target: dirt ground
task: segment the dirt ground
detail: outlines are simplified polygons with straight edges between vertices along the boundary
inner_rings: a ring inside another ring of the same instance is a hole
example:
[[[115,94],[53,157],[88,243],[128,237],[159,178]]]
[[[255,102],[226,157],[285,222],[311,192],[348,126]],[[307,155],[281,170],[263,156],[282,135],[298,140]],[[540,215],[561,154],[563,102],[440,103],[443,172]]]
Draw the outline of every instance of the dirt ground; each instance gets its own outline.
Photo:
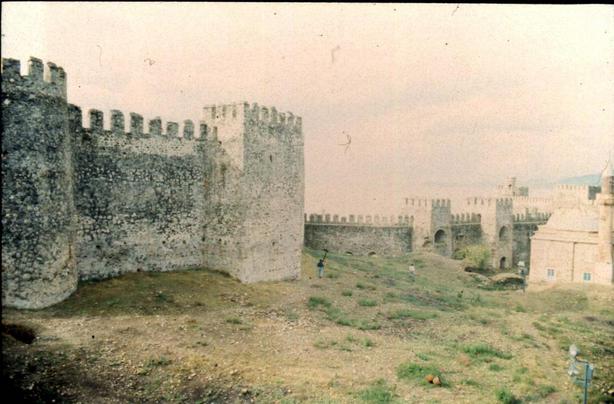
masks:
[[[278,403],[414,402],[418,403],[577,402],[581,390],[568,377],[568,347],[573,342],[597,368],[591,389],[591,402],[613,402],[614,374],[614,295],[612,288],[581,285],[544,288],[530,287],[527,291],[486,288],[462,270],[459,262],[428,254],[414,254],[397,258],[330,255],[324,279],[315,278],[315,265],[320,253],[306,249],[303,255],[303,275],[299,281],[244,285],[219,273],[204,270],[169,273],[136,273],[98,282],[84,283],[68,300],[45,310],[31,311],[3,310],[3,389],[10,402],[54,402],[109,403],[113,402]],[[16,324],[31,328],[37,336],[31,344],[17,340],[8,326]],[[418,267],[415,279],[406,271],[410,263]],[[439,377],[439,386],[424,380],[429,374]]]

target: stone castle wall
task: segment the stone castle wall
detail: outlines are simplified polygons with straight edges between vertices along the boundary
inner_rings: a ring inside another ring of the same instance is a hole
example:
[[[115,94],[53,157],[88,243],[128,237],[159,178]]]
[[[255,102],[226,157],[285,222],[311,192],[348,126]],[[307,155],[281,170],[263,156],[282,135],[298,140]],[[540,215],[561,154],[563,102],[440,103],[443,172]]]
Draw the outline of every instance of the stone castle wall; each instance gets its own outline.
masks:
[[[489,246],[493,257],[491,265],[500,269],[502,257],[505,268],[509,268],[523,260],[528,266],[530,254],[530,238],[539,225],[547,221],[549,214],[513,214],[513,207],[510,199],[494,199],[472,198],[468,203],[469,208],[480,213],[450,214],[450,201],[443,199],[408,199],[404,213],[414,213],[417,217],[406,215],[388,217],[355,215],[343,216],[326,214],[305,216],[305,246],[320,250],[326,249],[341,253],[350,253],[354,255],[367,255],[372,252],[382,255],[398,256],[414,251],[430,251],[446,256],[452,256],[457,251],[469,245],[483,244]]]
[[[134,271],[165,271],[204,267],[225,271],[245,282],[296,278],[300,272],[300,253],[303,241],[304,172],[302,127],[300,118],[245,103],[205,110],[203,121],[185,120],[181,125],[154,118],[145,124],[142,115],[113,110],[110,114],[110,126],[105,129],[103,112],[95,110],[88,111],[89,126],[84,127],[80,107],[68,104],[66,94],[66,73],[52,63],[48,64],[47,77],[43,78],[44,67],[42,61],[32,58],[27,75],[21,75],[19,61],[3,59],[2,68],[3,135],[2,252],[3,305],[26,308],[39,308],[61,301],[76,289],[78,280],[103,278]]]
[[[80,127],[81,110],[71,105],[72,115],[73,161],[75,185],[74,199],[78,223],[76,253],[78,271],[82,279],[103,278],[127,272],[142,271],[165,271],[200,267],[202,260],[202,227],[204,195],[203,187],[206,140],[206,132],[196,139],[191,132],[193,125],[184,123],[183,137],[178,137],[177,124],[170,121],[165,131],[160,130],[160,120],[154,119],[144,131],[141,115],[132,113],[128,130],[124,126],[124,115],[118,111],[112,111],[110,131],[103,128],[103,113],[95,110],[89,112],[89,128]]]
[[[2,241],[2,300],[12,305],[27,308],[43,307],[61,300],[69,295],[76,289],[78,278],[75,256],[75,233],[76,217],[72,198],[74,181],[71,155],[72,151],[68,130],[68,107],[66,101],[66,76],[63,70],[49,63],[45,76],[42,60],[30,59],[27,76],[21,76],[19,60],[3,60],[2,67]]]
[[[378,255],[395,256],[403,255],[412,251],[412,229],[410,225],[411,221],[401,218],[389,221],[386,216],[386,223],[377,216],[377,222],[372,221],[373,216],[367,216],[367,222],[362,221],[362,215],[359,223],[352,214],[351,221],[337,215],[322,217],[315,215],[311,215],[305,222],[304,233],[305,245],[313,249],[322,250],[326,249],[332,251],[364,256],[374,253]]]

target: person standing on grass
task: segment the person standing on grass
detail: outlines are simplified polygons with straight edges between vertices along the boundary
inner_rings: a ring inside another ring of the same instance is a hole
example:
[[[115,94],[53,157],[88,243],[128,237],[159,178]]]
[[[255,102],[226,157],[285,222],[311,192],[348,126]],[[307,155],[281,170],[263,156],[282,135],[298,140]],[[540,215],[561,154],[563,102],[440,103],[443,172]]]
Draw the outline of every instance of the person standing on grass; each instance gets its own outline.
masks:
[[[416,269],[414,265],[413,264],[409,266],[409,273],[411,278],[414,279],[415,279],[416,275]]]
[[[324,270],[325,260],[323,257],[322,259],[320,259],[317,265],[318,271],[318,277],[321,278],[322,278]]]

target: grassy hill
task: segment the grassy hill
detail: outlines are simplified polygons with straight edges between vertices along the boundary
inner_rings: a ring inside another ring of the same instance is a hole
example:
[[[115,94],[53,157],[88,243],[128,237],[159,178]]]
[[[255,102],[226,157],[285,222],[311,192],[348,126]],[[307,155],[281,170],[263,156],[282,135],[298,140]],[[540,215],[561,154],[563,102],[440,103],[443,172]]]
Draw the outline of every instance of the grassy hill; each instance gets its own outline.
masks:
[[[614,386],[614,301],[611,288],[574,286],[528,291],[482,289],[470,275],[461,271],[458,262],[433,255],[416,253],[397,258],[330,255],[324,279],[315,278],[315,265],[321,253],[305,249],[302,280],[246,285],[218,273],[204,270],[169,273],[136,273],[96,283],[85,283],[67,301],[41,311],[4,310],[3,324],[22,324],[35,330],[38,338],[30,346],[3,334],[3,383],[9,386],[6,396],[60,402],[238,402],[287,403],[412,402],[420,403],[577,402],[581,390],[569,381],[567,347],[574,342],[597,368],[591,394],[593,400]],[[425,382],[427,375],[440,377],[440,386]],[[418,268],[414,279],[406,269],[411,262]]]

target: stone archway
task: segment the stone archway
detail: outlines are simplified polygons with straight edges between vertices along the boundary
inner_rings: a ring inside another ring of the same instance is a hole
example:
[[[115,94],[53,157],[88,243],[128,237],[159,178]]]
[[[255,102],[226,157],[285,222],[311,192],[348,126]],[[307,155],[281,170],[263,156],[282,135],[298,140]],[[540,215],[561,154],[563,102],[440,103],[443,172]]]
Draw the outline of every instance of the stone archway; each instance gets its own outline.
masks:
[[[448,244],[449,236],[445,230],[441,229],[435,233],[434,237],[434,241],[435,249],[437,253],[444,256],[448,254]]]
[[[510,231],[508,227],[509,226],[504,226],[500,228],[499,233],[499,241],[509,241],[510,235]]]
[[[504,270],[502,269],[506,269],[507,265],[507,258],[504,256],[500,258],[499,265],[499,269]]]

